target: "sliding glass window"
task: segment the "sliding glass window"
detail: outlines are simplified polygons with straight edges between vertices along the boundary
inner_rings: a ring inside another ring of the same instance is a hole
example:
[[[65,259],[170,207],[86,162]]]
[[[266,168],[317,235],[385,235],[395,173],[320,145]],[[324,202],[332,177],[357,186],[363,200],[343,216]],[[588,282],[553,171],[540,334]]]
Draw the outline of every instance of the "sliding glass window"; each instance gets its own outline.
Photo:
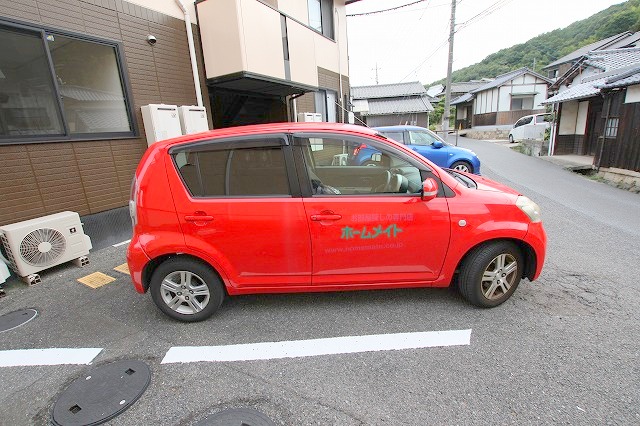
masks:
[[[36,28],[0,22],[0,143],[23,143],[47,140],[72,140],[135,136],[130,102],[125,87],[119,51],[117,44],[90,38]]]

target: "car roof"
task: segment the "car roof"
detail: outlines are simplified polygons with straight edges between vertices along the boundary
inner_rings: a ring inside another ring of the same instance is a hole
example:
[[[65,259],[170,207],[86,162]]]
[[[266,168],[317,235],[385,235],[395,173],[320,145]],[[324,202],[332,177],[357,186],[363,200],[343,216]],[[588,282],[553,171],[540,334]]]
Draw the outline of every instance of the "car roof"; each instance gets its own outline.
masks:
[[[157,149],[178,144],[190,142],[194,142],[239,136],[248,136],[254,134],[277,133],[316,132],[335,132],[365,136],[372,136],[379,135],[378,131],[363,126],[339,123],[317,122],[283,122],[279,123],[274,123],[231,127],[211,130],[204,132],[193,134],[185,135],[157,142],[150,146]]]
[[[389,131],[397,131],[412,130],[419,131],[430,130],[423,127],[410,125],[396,125],[392,126],[385,126],[373,127],[372,129],[382,132]]]

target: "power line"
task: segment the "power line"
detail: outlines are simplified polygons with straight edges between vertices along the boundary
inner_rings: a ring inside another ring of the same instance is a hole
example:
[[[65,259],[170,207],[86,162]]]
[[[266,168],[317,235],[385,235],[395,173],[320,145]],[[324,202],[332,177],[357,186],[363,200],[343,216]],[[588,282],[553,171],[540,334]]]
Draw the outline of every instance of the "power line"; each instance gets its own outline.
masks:
[[[347,14],[346,17],[366,16],[395,10],[414,5],[429,0],[418,0],[411,3],[391,8],[382,10],[375,11],[356,14]]]

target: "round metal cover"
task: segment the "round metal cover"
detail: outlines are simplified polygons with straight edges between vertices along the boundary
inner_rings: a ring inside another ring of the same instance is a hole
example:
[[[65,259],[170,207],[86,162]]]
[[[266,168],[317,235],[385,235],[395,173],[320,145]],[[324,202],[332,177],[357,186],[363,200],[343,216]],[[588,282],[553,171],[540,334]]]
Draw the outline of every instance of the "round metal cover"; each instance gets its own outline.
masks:
[[[11,330],[25,324],[33,319],[37,316],[37,311],[34,309],[23,309],[0,316],[0,333]]]
[[[88,374],[77,379],[63,392],[54,405],[52,415],[52,424],[60,426],[67,425],[98,425],[114,418],[131,406],[144,392],[150,383],[151,372],[147,364],[141,361],[128,360],[115,362],[95,368]]]
[[[253,409],[243,408],[237,408],[235,409],[227,409],[211,415],[198,422],[195,426],[277,426],[274,422],[268,418],[265,414]]]

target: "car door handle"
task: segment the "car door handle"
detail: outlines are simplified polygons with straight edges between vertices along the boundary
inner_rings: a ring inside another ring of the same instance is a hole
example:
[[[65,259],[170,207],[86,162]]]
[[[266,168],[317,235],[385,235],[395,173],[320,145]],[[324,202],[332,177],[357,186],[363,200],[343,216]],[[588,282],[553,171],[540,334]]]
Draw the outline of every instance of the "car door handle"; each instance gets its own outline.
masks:
[[[339,220],[343,217],[342,216],[338,214],[319,214],[315,215],[311,215],[311,220],[314,221],[332,221]]]
[[[184,219],[189,222],[206,222],[214,220],[214,217],[209,215],[185,215]]]

